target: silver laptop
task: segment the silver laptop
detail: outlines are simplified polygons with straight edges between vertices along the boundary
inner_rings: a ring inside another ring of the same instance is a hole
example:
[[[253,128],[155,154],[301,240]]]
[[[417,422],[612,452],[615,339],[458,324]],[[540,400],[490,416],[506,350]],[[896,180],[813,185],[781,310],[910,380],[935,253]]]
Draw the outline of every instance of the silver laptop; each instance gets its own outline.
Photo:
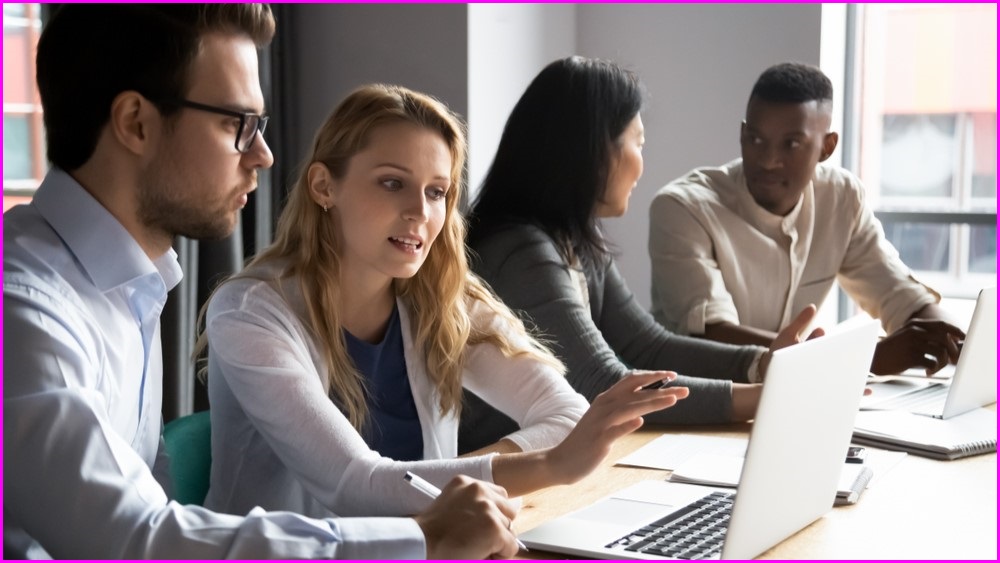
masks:
[[[940,382],[909,378],[901,378],[870,384],[874,395],[863,399],[861,409],[866,410],[903,410],[923,415],[946,419],[973,409],[996,402],[997,348],[997,288],[993,286],[980,292],[961,353],[950,382]]]
[[[748,445],[740,482],[734,497],[732,490],[658,481],[644,481],[610,495],[585,508],[549,521],[519,536],[529,548],[579,556],[612,559],[634,559],[753,558],[820,517],[833,506],[844,460],[877,338],[878,323],[871,320],[832,334],[777,351],[772,359]]]

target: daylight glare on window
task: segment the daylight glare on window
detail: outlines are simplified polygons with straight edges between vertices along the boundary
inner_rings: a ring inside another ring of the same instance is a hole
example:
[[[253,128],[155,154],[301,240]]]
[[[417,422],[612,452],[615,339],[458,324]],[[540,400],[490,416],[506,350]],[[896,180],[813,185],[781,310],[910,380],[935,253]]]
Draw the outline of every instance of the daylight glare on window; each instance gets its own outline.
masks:
[[[4,20],[3,77],[4,85],[4,152],[3,207],[5,212],[11,206],[28,201],[44,175],[47,165],[44,153],[44,133],[41,107],[34,80],[34,57],[41,26],[41,10],[38,4],[5,4],[3,6]]]
[[[899,251],[904,261],[923,279],[950,297],[973,297],[981,286],[996,284],[996,4],[864,4],[859,10],[859,63],[856,75],[860,83],[859,172],[882,219],[888,238]]]

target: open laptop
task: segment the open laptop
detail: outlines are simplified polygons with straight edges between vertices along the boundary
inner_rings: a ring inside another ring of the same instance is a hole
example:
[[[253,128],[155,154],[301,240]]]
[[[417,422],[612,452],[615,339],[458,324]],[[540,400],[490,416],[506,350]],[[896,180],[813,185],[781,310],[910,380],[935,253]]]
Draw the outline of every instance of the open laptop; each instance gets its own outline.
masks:
[[[580,556],[610,559],[753,558],[820,517],[834,505],[840,475],[879,331],[877,321],[868,321],[842,331],[774,352],[747,448],[741,479],[734,496],[732,490],[660,481],[643,481],[600,500],[584,508],[545,523],[519,536],[529,548]]]
[[[929,382],[920,379],[900,378],[870,384],[874,395],[863,400],[861,406],[862,410],[903,410],[936,418],[946,419],[982,406],[996,402],[997,349],[997,287],[981,289],[960,356],[950,382]]]

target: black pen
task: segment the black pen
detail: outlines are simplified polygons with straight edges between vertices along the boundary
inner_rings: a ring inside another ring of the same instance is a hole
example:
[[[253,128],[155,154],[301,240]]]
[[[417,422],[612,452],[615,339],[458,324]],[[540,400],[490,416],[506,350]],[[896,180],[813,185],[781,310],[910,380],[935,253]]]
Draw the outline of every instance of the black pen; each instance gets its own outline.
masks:
[[[654,390],[661,389],[669,387],[674,380],[670,379],[665,379],[656,381],[641,388],[642,391],[650,390]]]

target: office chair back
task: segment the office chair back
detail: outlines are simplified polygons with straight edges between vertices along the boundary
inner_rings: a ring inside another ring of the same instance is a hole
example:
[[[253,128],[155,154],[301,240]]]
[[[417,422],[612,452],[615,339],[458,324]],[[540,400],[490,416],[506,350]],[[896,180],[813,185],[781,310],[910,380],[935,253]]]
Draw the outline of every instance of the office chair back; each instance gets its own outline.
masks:
[[[194,504],[201,505],[206,497],[209,486],[211,463],[211,442],[210,411],[202,411],[175,419],[164,426],[164,439],[166,451],[170,458],[170,467],[175,501],[183,504]]]

